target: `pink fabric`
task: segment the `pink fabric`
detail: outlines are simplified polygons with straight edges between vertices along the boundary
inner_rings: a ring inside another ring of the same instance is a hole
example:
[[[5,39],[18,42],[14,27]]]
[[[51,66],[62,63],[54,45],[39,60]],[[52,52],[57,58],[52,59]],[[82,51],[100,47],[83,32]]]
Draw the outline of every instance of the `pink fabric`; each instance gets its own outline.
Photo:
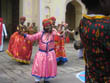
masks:
[[[55,51],[53,50],[51,51],[47,52],[49,53],[39,51],[37,52],[35,57],[34,60],[32,68],[32,75],[37,77],[44,78],[48,78],[56,76],[57,71],[57,67],[56,58]],[[27,35],[26,39],[33,40],[39,40],[39,48],[42,50],[46,50],[47,46],[47,44],[46,43],[52,40],[53,40],[53,38],[55,33],[54,30],[51,34],[47,33],[45,33],[42,37],[42,34],[43,32],[36,33],[35,35]],[[54,41],[49,43],[48,44],[48,50],[52,49],[53,47],[54,49]],[[48,41],[47,39],[48,37]]]

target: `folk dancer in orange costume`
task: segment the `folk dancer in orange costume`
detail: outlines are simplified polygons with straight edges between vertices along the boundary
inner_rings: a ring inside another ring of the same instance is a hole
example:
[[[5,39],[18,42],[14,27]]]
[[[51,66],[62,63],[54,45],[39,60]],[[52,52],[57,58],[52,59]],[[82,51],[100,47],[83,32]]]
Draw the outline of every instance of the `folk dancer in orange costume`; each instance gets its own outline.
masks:
[[[23,35],[22,37],[20,34],[22,31],[26,33],[28,33],[28,31],[25,25],[24,24],[24,23],[26,19],[25,17],[21,17],[20,19],[20,23],[17,27],[17,31],[14,33],[12,35],[9,42],[8,49],[6,52],[7,52],[9,56],[10,56],[18,62],[22,63],[29,64],[30,62],[32,51],[32,42],[30,40],[26,40]]]
[[[67,59],[64,47],[64,35],[62,36],[55,35],[54,39],[55,43],[55,51],[56,55],[57,59],[56,57],[57,63],[59,65],[61,65],[68,61],[68,59]],[[63,33],[62,30],[62,28],[64,28],[63,24],[59,24],[57,28],[57,30],[60,34]],[[52,20],[53,26],[54,28],[56,19],[55,17],[50,17],[50,20]]]

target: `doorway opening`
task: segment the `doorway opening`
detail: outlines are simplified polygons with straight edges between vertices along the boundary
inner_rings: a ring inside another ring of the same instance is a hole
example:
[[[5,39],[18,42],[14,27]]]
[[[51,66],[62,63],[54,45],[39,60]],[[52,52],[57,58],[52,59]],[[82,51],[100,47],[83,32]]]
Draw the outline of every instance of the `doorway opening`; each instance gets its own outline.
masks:
[[[6,27],[8,34],[9,38],[10,37],[12,33],[16,31],[16,28],[19,23],[19,0],[0,0],[0,17],[4,18],[3,19],[3,21]]]

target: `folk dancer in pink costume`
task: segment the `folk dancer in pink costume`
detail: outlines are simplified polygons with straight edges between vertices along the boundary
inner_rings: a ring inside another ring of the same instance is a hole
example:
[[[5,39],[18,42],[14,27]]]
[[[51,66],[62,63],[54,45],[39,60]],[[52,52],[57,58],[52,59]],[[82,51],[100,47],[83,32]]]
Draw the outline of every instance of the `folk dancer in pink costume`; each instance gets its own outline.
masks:
[[[44,83],[49,83],[49,78],[54,78],[56,76],[57,72],[57,68],[56,55],[54,49],[54,37],[56,34],[61,35],[54,29],[52,29],[52,26],[51,21],[48,20],[48,19],[44,19],[46,20],[43,20],[43,31],[41,31],[33,35],[24,34],[22,33],[27,40],[31,40],[31,41],[35,40],[39,40],[39,51],[37,52],[35,57],[34,60],[32,68],[32,76],[36,77],[35,78],[35,83],[39,83],[42,78],[44,79]]]

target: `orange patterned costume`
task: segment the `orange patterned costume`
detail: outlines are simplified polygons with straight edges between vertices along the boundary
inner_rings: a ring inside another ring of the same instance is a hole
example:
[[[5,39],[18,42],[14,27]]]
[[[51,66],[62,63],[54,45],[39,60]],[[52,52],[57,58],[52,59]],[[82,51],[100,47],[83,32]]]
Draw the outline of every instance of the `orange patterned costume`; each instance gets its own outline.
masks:
[[[56,58],[58,64],[63,64],[68,61],[66,55],[64,47],[64,36],[60,37],[62,36],[55,35],[54,39],[55,43],[55,50],[56,56],[57,60]],[[55,28],[55,26],[56,18],[54,17],[50,17],[49,20],[51,20],[53,25],[53,28]],[[58,31],[59,33],[61,32],[59,31]]]
[[[67,59],[65,49],[64,47],[65,43],[64,45],[65,40],[64,42],[64,37],[62,35],[62,37],[55,35],[55,39],[54,37],[55,43],[55,51],[57,59],[57,63],[63,64],[69,60]]]
[[[15,32],[11,37],[9,43],[8,50],[6,51],[8,54],[10,56],[18,62],[25,63],[29,64],[30,62],[30,60],[32,52],[32,42],[30,40],[26,40],[23,35],[22,37],[19,33],[20,32]],[[21,29],[23,30],[23,26],[24,28],[25,26],[20,24],[17,28],[18,29],[16,30]]]

